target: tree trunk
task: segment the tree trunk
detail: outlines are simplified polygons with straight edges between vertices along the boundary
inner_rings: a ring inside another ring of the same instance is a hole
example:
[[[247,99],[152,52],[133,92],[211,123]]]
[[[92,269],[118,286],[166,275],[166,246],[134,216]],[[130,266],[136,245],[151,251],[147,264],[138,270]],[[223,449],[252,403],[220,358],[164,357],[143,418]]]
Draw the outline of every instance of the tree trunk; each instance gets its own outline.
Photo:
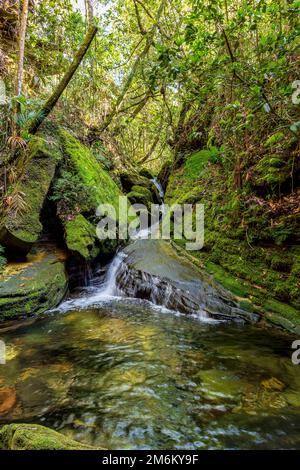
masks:
[[[45,119],[50,113],[54,107],[78,68],[90,45],[97,32],[97,28],[93,25],[87,32],[86,36],[82,44],[76,54],[69,68],[65,73],[63,77],[55,90],[51,96],[43,106],[34,119],[31,124],[28,130],[30,134],[35,134]]]
[[[94,0],[85,0],[86,18],[88,28],[89,28],[93,25],[94,19],[93,1]]]
[[[24,56],[26,35],[28,12],[28,0],[23,0],[22,10],[19,33],[18,46],[17,70],[15,90],[15,96],[20,97],[22,93],[22,89],[24,68]],[[13,118],[12,130],[12,134],[16,134],[19,130],[17,124],[17,117],[20,110],[20,104],[17,102],[14,107]]]
[[[145,35],[146,41],[145,47],[141,53],[136,59],[128,76],[124,84],[121,92],[118,98],[111,111],[100,128],[100,132],[103,132],[111,123],[114,117],[118,112],[127,92],[128,91],[135,76],[137,71],[140,64],[147,54],[152,45],[155,34],[159,25],[159,21],[164,9],[167,0],[163,0],[157,12],[156,19],[155,23],[149,32]]]

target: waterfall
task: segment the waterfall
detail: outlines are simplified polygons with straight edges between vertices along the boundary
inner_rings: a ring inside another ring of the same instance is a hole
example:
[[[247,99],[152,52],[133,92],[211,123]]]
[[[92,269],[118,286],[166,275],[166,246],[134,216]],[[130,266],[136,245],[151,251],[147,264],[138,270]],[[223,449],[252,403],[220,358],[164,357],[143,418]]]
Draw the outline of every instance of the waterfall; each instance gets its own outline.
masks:
[[[161,215],[158,221],[152,225],[148,228],[141,230],[137,230],[136,234],[131,238],[138,239],[142,239],[155,238],[154,234],[157,230],[158,232],[161,222],[165,215],[164,194],[163,188],[159,182],[156,178],[154,178],[150,180],[158,190],[159,196],[161,200],[160,211]]]

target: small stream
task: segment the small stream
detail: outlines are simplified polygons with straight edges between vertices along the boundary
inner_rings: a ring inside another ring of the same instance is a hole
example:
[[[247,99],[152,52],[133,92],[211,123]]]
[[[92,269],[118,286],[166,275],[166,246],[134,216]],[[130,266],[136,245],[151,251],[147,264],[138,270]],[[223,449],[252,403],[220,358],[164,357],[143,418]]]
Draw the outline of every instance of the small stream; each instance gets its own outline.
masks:
[[[121,251],[115,257],[105,274],[99,272],[87,288],[81,290],[57,308],[32,323],[0,335],[7,345],[7,364],[0,366],[0,424],[12,422],[28,422],[48,426],[82,442],[111,449],[251,449],[300,448],[300,368],[291,363],[291,337],[285,334],[248,325],[231,324],[200,316],[186,316],[143,300],[126,298],[117,287],[116,277],[126,254]]]

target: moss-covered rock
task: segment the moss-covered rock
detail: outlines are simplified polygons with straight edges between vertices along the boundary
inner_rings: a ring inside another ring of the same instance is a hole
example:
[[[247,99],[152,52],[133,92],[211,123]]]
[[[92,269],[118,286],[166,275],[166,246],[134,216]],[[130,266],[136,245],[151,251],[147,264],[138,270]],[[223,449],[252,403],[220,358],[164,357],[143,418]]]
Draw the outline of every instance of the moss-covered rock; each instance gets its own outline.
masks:
[[[146,198],[149,200],[147,201],[153,202],[153,196],[151,191],[147,188],[141,186],[135,185],[132,187],[132,191],[138,193],[142,195]]]
[[[4,270],[0,277],[0,320],[6,320],[17,319],[40,314],[51,308],[55,307],[63,298],[66,292],[68,284],[63,261],[60,257],[60,253],[54,253],[50,254],[40,250],[36,255],[29,255],[27,261],[23,263],[9,263]]]
[[[102,166],[88,148],[84,146],[73,136],[64,130],[63,129],[60,133],[67,163],[82,180],[84,184],[88,189],[90,194],[91,200],[94,205],[90,210],[96,210],[99,204],[111,203],[116,208],[118,207],[119,199],[121,192],[117,185],[106,170]]]
[[[40,213],[49,190],[51,182],[55,173],[56,166],[60,158],[60,152],[57,144],[49,139],[46,140],[40,137],[34,137],[30,143],[28,151],[22,160],[20,160],[18,169],[21,175],[16,183],[11,186],[6,196],[6,200],[15,201],[15,204],[8,204],[2,208],[2,217],[0,228],[0,243],[7,248],[15,253],[27,254],[30,250],[33,244],[37,241],[42,230],[42,226],[40,220]]]
[[[0,430],[0,449],[5,450],[103,450],[105,449],[96,448],[77,442],[58,432],[43,426],[34,424],[16,424],[4,425]]]
[[[142,168],[139,172],[141,176],[143,176],[149,179],[153,179],[154,176],[150,170],[146,168]]]
[[[65,231],[65,238],[67,246],[71,251],[78,254],[87,260],[91,260],[101,253],[108,254],[115,252],[117,241],[113,240],[101,241],[97,239],[96,232],[96,221],[95,216],[97,207],[101,204],[111,204],[115,209],[118,217],[119,196],[123,194],[115,182],[87,147],[83,146],[76,138],[64,130],[60,131],[64,154],[64,166],[80,180],[86,189],[89,196],[88,207],[86,205],[86,201],[77,200],[77,209],[81,212],[78,214],[71,214],[71,217],[61,217]],[[76,201],[76,188],[74,188],[75,196]]]
[[[150,212],[151,208],[151,204],[153,204],[154,203],[153,198],[151,191],[147,188],[140,186],[136,185],[132,187],[132,190],[126,195],[132,204],[144,204]]]
[[[93,259],[99,254],[100,248],[96,246],[97,237],[96,236],[96,229],[85,217],[79,214],[73,219],[65,222],[66,243],[69,250],[73,251],[79,254],[84,258],[88,260]]]
[[[140,186],[147,188],[151,191],[152,189],[152,182],[147,177],[143,176],[136,171],[131,170],[133,171],[124,171],[119,174],[119,176],[122,186],[126,192],[132,191],[132,187],[137,185]]]

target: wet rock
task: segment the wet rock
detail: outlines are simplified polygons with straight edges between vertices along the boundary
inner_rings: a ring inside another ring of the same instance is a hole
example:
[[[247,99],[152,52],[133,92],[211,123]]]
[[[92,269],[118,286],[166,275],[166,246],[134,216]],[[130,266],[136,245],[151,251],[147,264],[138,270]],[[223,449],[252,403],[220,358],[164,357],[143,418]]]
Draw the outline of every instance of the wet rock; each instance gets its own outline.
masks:
[[[124,249],[127,256],[121,267],[117,276],[118,287],[128,296],[149,300],[155,304],[164,306],[169,309],[189,314],[196,314],[203,312],[210,317],[241,322],[255,322],[260,319],[257,314],[240,309],[231,294],[219,286],[213,283],[209,276],[197,269],[185,259],[182,259],[172,247],[170,243],[160,240],[138,240]]]
[[[140,202],[147,205],[147,201],[149,202],[160,203],[161,199],[158,191],[152,179],[144,176],[137,172],[122,172],[119,176],[122,186],[125,192],[130,193],[129,197],[137,199],[136,196],[138,195],[142,196],[142,199],[146,199],[148,201],[140,200],[134,200],[133,203]]]
[[[126,192],[130,192],[133,186],[137,185],[140,186],[145,187],[151,190],[152,186],[152,184],[150,180],[146,177],[141,175],[137,172],[132,171],[130,172],[125,171],[121,173],[120,172],[119,176],[122,186]]]
[[[0,417],[8,412],[15,406],[16,402],[16,392],[14,388],[0,388]]]
[[[80,443],[69,438],[60,433],[46,427],[34,424],[12,424],[3,426],[0,430],[0,449],[5,450],[103,450],[105,449],[96,448]]]
[[[132,204],[144,204],[150,212],[151,206],[154,202],[152,194],[150,190],[141,186],[136,185],[132,187],[132,190],[126,195]]]
[[[55,307],[63,298],[67,289],[68,283],[63,260],[60,259],[56,253],[39,252],[34,256],[29,256],[27,263],[15,263],[13,268],[9,263],[0,277],[0,320],[8,320],[17,319],[40,314],[51,308]]]

